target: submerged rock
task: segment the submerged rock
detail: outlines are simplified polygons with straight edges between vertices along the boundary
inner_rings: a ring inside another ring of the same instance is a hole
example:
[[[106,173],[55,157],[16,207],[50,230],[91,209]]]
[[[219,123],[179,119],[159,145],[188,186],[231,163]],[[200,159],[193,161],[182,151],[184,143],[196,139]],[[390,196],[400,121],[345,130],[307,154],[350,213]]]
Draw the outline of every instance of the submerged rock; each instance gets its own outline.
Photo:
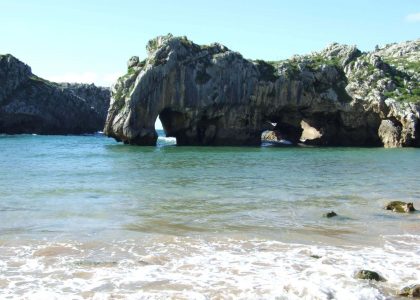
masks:
[[[365,270],[361,270],[356,273],[355,278],[358,279],[370,280],[379,281],[386,281],[385,278],[384,278],[376,272],[375,271]]]
[[[11,55],[0,55],[0,133],[13,134],[27,133],[46,134],[75,134],[92,133],[102,130],[105,122],[110,96],[110,89],[97,87],[93,85],[81,84],[54,83],[38,77],[31,72],[31,68]]]
[[[408,203],[400,201],[391,201],[393,202],[389,202],[385,207],[386,210],[392,210],[393,212],[404,213],[414,212],[416,210],[414,207],[413,203]]]
[[[399,296],[410,297],[420,298],[420,284],[414,284],[403,288],[398,294]]]
[[[301,142],[313,145],[350,146],[383,146],[390,147],[419,146],[419,117],[420,107],[419,70],[411,68],[419,50],[420,40],[409,42],[398,48],[390,45],[370,53],[362,53],[354,46],[332,44],[322,51],[277,62],[254,61],[245,59],[242,55],[220,44],[198,45],[184,37],[175,37],[169,34],[152,39],[147,45],[148,57],[141,62],[136,56],[129,60],[127,74],[119,78],[112,90],[112,97],[104,132],[109,136],[129,144],[146,145],[156,145],[157,136],[154,125],[159,115],[167,135],[176,138],[178,145],[260,145],[262,132],[268,130],[280,133],[283,138],[295,144]],[[393,53],[402,47],[407,62],[400,57],[395,61]],[[400,63],[406,67],[399,68]]]
[[[323,214],[323,217],[330,218],[337,216],[337,214],[333,211]]]

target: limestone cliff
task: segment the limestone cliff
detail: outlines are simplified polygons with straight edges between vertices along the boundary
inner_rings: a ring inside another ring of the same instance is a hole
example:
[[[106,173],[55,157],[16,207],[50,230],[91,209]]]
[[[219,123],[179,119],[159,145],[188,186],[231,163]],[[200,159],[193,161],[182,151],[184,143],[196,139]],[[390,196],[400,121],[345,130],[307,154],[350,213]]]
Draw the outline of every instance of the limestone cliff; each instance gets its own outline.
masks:
[[[109,89],[97,87],[93,85],[75,84],[60,84],[47,81],[32,74],[31,68],[11,55],[0,55],[0,133],[16,134],[21,133],[54,134],[74,134],[91,133],[102,130],[104,124],[109,103],[110,95]]]
[[[154,126],[156,118],[160,117],[167,136],[176,137],[178,145],[258,145],[261,141],[261,133],[266,130],[274,130],[284,138],[296,143],[300,142],[318,145],[375,146],[383,145],[390,147],[419,145],[419,103],[420,99],[418,59],[420,40],[378,48],[372,53],[363,53],[354,46],[332,44],[322,51],[277,62],[253,61],[245,59],[239,54],[219,44],[200,46],[183,37],[169,35],[154,38],[147,44],[148,58],[142,61],[135,57],[129,60],[127,74],[119,78],[112,90],[111,102],[104,131],[107,135],[125,143],[141,145],[155,145],[157,137]]]

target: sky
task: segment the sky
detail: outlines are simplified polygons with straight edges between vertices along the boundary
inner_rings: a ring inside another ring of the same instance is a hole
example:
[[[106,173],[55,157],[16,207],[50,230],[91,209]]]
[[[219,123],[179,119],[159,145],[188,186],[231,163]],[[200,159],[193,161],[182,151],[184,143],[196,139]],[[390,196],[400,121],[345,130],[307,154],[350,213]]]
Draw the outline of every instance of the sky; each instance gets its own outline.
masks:
[[[238,0],[214,0],[210,1],[174,0],[137,1],[131,0],[0,0],[0,54],[10,53],[32,67],[33,73],[51,81],[62,81],[92,83],[109,87],[118,77],[126,72],[126,62],[132,55],[146,57],[145,44],[153,37],[164,34],[185,35],[198,44],[207,44],[219,42],[251,59],[280,60],[296,54],[303,54],[320,50],[332,42],[355,44],[363,51],[370,51],[377,45],[420,38],[420,0],[357,0],[341,2],[335,0],[301,1],[261,0],[256,1]]]

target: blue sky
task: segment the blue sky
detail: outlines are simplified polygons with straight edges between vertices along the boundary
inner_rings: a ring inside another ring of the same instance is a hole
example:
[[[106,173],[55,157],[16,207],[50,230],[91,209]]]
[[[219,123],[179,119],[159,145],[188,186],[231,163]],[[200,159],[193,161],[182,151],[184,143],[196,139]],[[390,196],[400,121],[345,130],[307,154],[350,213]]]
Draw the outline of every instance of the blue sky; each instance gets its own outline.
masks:
[[[171,32],[175,35],[185,35],[197,43],[206,44],[218,41],[248,58],[272,60],[284,59],[294,54],[302,54],[321,49],[333,41],[358,45],[361,50],[372,50],[375,45],[420,38],[420,0],[355,0],[342,3],[336,0],[300,1],[261,0],[257,1],[222,0],[202,1],[178,0],[133,1],[125,0],[73,0],[69,1],[51,0],[0,0],[0,53],[11,53],[31,66],[35,74],[51,80],[62,81],[94,82],[101,85],[109,85],[126,70],[126,62],[131,55],[146,56],[145,45],[153,37]]]

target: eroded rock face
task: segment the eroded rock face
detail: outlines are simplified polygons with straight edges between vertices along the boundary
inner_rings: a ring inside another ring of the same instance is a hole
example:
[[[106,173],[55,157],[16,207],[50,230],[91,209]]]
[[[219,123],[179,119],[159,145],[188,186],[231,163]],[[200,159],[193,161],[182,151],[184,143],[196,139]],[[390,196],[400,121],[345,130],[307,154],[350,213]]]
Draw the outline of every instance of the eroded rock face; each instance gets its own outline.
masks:
[[[183,37],[168,35],[153,39],[147,44],[148,58],[142,61],[134,56],[128,63],[128,72],[117,81],[112,90],[112,97],[104,132],[109,136],[129,144],[146,145],[155,145],[157,137],[154,126],[156,120],[159,115],[167,135],[177,138],[178,145],[260,145],[261,133],[266,130],[274,130],[287,140],[297,143],[304,140],[316,145],[375,146],[387,145],[418,146],[418,133],[419,105],[405,102],[391,97],[393,92],[403,84],[413,87],[412,93],[418,85],[410,69],[398,70],[381,57],[382,52],[363,54],[356,47],[333,44],[322,51],[305,56],[296,56],[286,61],[276,62],[253,61],[245,59],[239,54],[219,44],[200,46]],[[377,133],[383,119],[393,119],[401,124],[401,132],[396,141],[387,141],[387,135]],[[407,56],[417,49],[410,44],[412,50],[403,52]],[[405,82],[397,81],[404,74]],[[274,128],[266,124],[276,124]]]
[[[382,120],[381,124],[378,130],[378,134],[381,139],[383,143],[385,148],[392,148],[401,147],[401,125],[399,124],[395,121],[387,119],[388,120]]]
[[[25,133],[50,134],[74,134],[91,133],[102,130],[109,104],[110,92],[107,88],[99,88],[93,85],[75,84],[59,84],[47,81],[32,74],[30,67],[20,61],[11,55],[0,55],[0,133],[14,134]]]
[[[322,137],[322,133],[317,130],[316,128],[312,127],[306,122],[303,119],[301,122],[302,131],[303,129],[300,139],[301,142],[309,144],[317,144],[317,143]]]

